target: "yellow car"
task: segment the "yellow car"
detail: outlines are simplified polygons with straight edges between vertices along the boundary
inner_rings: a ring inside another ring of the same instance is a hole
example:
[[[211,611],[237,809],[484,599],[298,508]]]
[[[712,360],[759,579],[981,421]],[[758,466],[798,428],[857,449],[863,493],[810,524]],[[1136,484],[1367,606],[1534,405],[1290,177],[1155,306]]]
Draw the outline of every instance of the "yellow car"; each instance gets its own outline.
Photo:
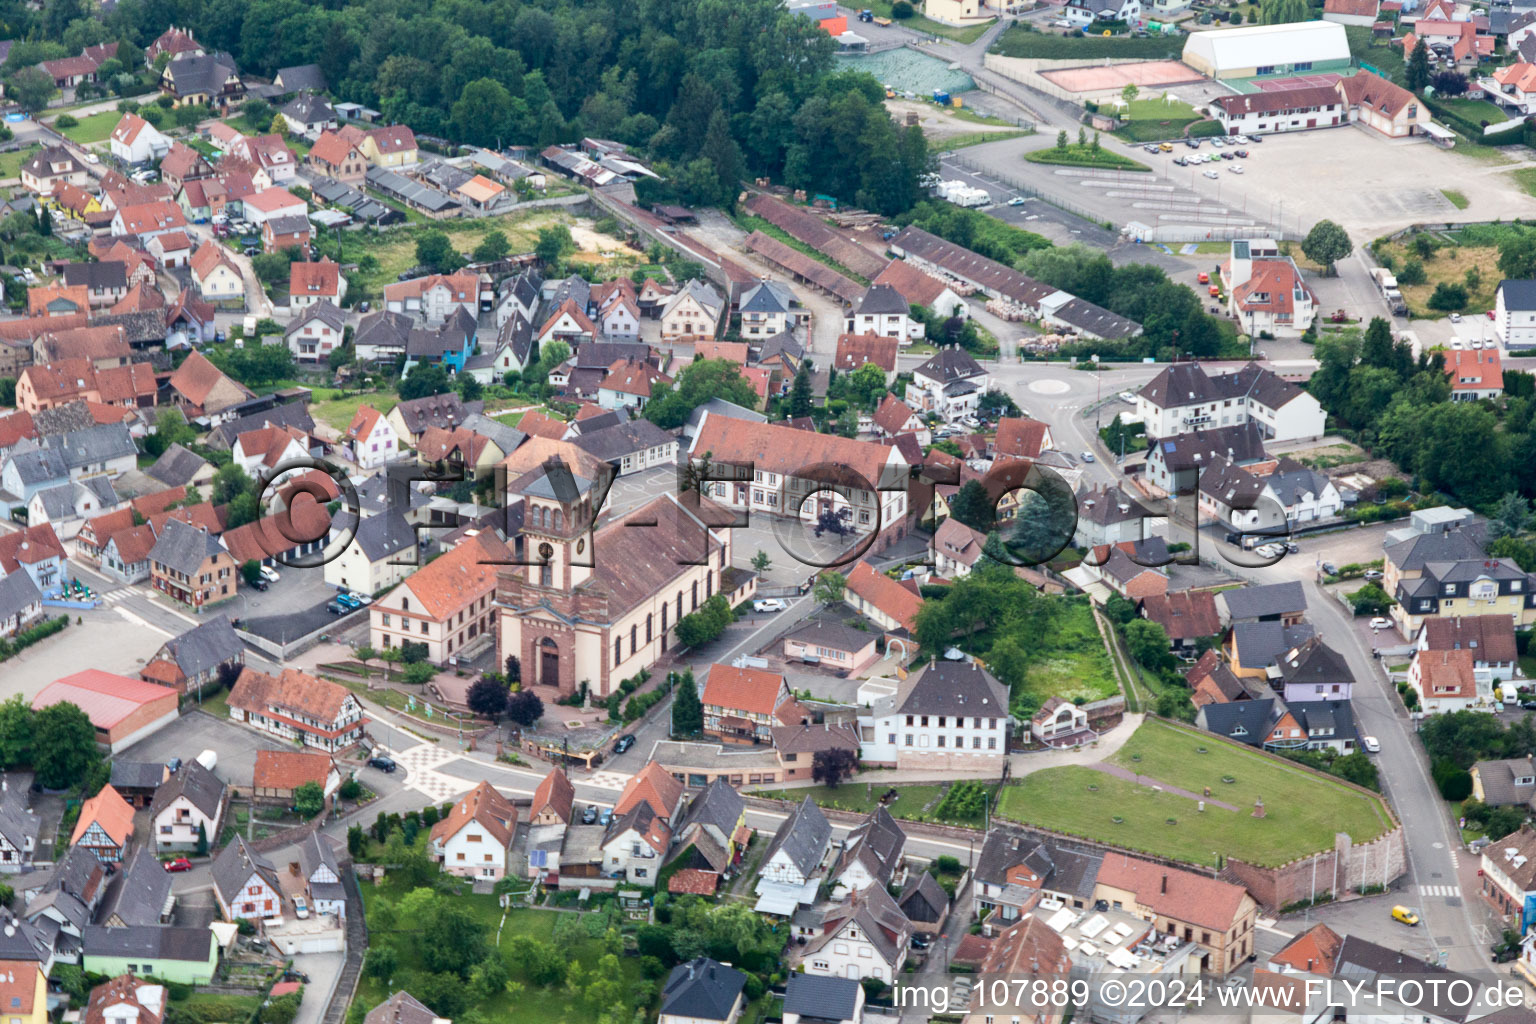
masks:
[[[1420,918],[1414,909],[1404,906],[1399,905],[1392,908],[1391,915],[1394,920],[1409,926],[1417,926],[1420,922]]]
[[[1172,144],[1168,142],[1161,143],[1159,147],[1161,152],[1172,152],[1173,148]]]

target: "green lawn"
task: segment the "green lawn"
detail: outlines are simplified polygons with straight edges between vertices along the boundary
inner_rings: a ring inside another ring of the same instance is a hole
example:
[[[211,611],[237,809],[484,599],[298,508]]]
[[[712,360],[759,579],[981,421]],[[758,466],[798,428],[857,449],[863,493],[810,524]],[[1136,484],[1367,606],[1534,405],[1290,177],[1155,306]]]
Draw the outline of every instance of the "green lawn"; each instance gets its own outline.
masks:
[[[1476,122],[1487,121],[1492,124],[1497,124],[1510,119],[1510,115],[1490,101],[1464,98],[1455,99],[1438,99],[1439,103],[1453,112]]]
[[[1188,728],[1154,720],[1146,722],[1110,761],[1136,773],[1199,794],[1209,785],[1214,799],[1236,806],[1234,812],[1208,804],[1202,814],[1195,801],[1078,765],[1038,771],[1003,789],[996,816],[1161,856],[1214,865],[1217,853],[1270,867],[1331,846],[1335,832],[1345,831],[1357,842],[1370,841],[1392,825],[1382,801],[1328,777]],[[1251,816],[1256,798],[1265,801],[1265,818]]]
[[[41,147],[31,146],[0,155],[0,180],[14,179],[19,177],[20,167]]]
[[[1053,148],[1029,152],[1025,156],[1026,160],[1035,163],[1146,172],[1150,172],[1151,168],[1140,162],[1110,151],[1102,146],[1096,152],[1091,146],[1072,143],[1063,150]]]
[[[397,394],[370,392],[343,396],[340,392],[333,391],[329,398],[311,403],[310,410],[316,420],[327,424],[339,431],[346,431],[359,407],[368,404],[383,414],[387,414],[399,401]]]
[[[1220,134],[1219,125],[1214,122],[1196,124],[1204,119],[1191,105],[1178,100],[1167,102],[1159,96],[1134,100],[1128,108],[1113,110],[1108,106],[1101,108],[1107,113],[1114,113],[1125,120],[1125,124],[1113,132],[1118,138],[1135,143],[1169,140],[1184,137],[1187,128],[1192,135]]]
[[[1459,210],[1464,210],[1470,205],[1470,201],[1464,193],[1458,190],[1452,189],[1441,189],[1441,194]]]
[[[1000,34],[990,51],[1003,56],[1026,58],[1075,59],[1112,57],[1116,58],[1153,59],[1176,58],[1182,54],[1185,36],[1152,36],[1147,38],[1064,35],[1058,30],[1048,34],[1033,30],[1017,22]]]
[[[1013,697],[1027,696],[1037,707],[1051,696],[1059,696],[1067,700],[1081,698],[1086,701],[1104,699],[1120,691],[1111,664],[1087,600],[1067,602],[1054,628],[1051,642],[1040,651],[1040,656],[1030,667],[1023,682],[1013,693]]]
[[[78,119],[78,125],[60,130],[63,135],[80,145],[104,141],[109,138],[112,130],[121,119],[122,114],[113,109]]]
[[[1400,47],[1392,45],[1385,41],[1373,40],[1371,27],[1365,26],[1346,26],[1345,30],[1350,50],[1357,63],[1369,64],[1384,76],[1399,84],[1404,81],[1405,61]]]
[[[833,789],[824,786],[760,793],[761,796],[799,802],[809,797],[820,807],[864,814],[874,810],[883,794],[890,789],[896,789],[899,795],[885,807],[892,816],[899,819],[919,821],[938,821],[932,812],[942,799],[947,786],[941,785],[883,785],[877,772],[865,779],[845,783]],[[984,821],[978,820],[953,823],[981,827]]]

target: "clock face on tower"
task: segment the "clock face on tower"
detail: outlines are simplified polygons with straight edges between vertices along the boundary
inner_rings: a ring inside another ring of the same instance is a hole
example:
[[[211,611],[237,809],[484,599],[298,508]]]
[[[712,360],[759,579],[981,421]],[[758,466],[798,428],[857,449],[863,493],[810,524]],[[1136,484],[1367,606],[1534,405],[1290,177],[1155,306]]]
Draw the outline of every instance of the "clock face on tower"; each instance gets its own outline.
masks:
[[[540,559],[546,563],[552,560],[554,552],[552,545],[546,541],[540,544],[538,551]]]

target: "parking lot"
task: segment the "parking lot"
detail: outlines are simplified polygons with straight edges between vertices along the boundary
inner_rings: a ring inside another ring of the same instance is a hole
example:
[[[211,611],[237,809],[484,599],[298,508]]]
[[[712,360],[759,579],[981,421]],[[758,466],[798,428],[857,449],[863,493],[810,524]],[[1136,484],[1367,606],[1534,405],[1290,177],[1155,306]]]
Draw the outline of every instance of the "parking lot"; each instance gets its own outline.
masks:
[[[357,620],[366,621],[366,612],[362,610],[338,618],[325,607],[336,596],[336,590],[325,583],[323,568],[294,568],[279,566],[280,579],[265,592],[243,585],[228,613],[240,620],[241,628],[278,643],[286,643],[328,626],[341,630]]]
[[[262,734],[227,719],[216,718],[211,714],[198,711],[191,704],[177,723],[142,740],[118,755],[118,760],[166,763],[176,756],[188,761],[206,749],[216,750],[219,759],[214,773],[232,787],[247,789],[252,785],[257,750],[294,750],[293,745]]]

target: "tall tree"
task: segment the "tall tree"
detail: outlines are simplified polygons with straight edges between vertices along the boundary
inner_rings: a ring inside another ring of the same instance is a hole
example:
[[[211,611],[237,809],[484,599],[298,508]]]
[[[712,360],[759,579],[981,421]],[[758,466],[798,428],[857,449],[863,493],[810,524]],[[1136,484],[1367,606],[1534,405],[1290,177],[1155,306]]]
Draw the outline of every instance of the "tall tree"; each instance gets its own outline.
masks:
[[[1405,83],[1411,91],[1420,92],[1429,84],[1431,75],[1429,63],[1429,50],[1425,39],[1420,36],[1410,54],[1405,71]]]
[[[676,736],[693,736],[703,731],[703,711],[696,683],[690,670],[684,674],[675,691],[672,708],[672,734]]]
[[[32,739],[34,755],[33,764],[38,784],[47,789],[61,789],[86,782],[89,773],[102,759],[95,742],[95,729],[86,713],[74,704],[61,702],[37,711],[33,719]]]
[[[993,527],[995,519],[995,504],[989,494],[985,485],[978,480],[970,480],[961,486],[949,502],[949,514],[958,521],[982,533],[990,532]]]
[[[1328,275],[1334,274],[1334,264],[1349,255],[1353,248],[1346,231],[1336,223],[1326,219],[1318,222],[1311,228],[1301,245],[1303,253],[1310,259],[1322,265]]]
[[[802,361],[796,372],[791,388],[789,399],[789,416],[794,418],[810,417],[813,406],[813,394],[809,361]],[[12,387],[14,391],[14,381]]]
[[[717,193],[713,199],[713,204],[727,207],[734,206],[737,193],[745,173],[745,167],[740,148],[732,137],[728,118],[723,110],[717,108],[711,116],[702,144],[700,155],[712,164],[718,184]]]

